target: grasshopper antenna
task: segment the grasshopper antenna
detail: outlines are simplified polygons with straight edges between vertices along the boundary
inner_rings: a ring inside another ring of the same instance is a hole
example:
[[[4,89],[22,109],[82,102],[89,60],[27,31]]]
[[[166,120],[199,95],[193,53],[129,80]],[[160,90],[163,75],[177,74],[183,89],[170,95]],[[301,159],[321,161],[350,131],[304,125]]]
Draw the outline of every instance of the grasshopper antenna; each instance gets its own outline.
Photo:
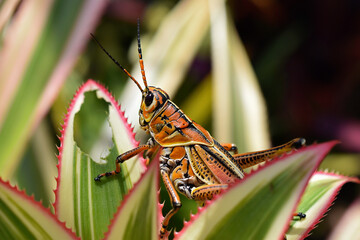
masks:
[[[142,77],[145,87],[145,92],[148,88],[147,82],[145,74],[144,65],[142,57],[141,43],[140,40],[140,21],[138,17],[137,22],[137,38],[138,46],[139,60],[141,71]]]
[[[130,77],[136,85],[137,85],[141,92],[143,92],[143,90],[137,80],[123,67],[118,63],[118,61],[113,58],[105,49],[95,37],[94,35],[90,33],[91,36],[97,44],[108,56],[114,63],[128,75],[128,77]],[[143,79],[144,77],[146,75],[143,75]],[[145,85],[146,87],[147,89],[147,85]]]

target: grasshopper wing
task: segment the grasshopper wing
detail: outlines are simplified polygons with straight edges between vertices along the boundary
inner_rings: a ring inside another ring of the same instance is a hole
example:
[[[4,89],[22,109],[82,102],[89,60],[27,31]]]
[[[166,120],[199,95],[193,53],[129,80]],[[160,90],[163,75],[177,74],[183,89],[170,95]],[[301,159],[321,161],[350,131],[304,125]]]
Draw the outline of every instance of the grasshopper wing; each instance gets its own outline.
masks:
[[[190,160],[191,166],[194,172],[200,180],[208,184],[227,184],[232,183],[236,181],[236,179],[240,179],[244,177],[244,173],[242,169],[238,166],[236,164],[231,154],[226,151],[220,144],[214,140],[214,146],[199,145],[195,145],[186,147],[187,154]]]

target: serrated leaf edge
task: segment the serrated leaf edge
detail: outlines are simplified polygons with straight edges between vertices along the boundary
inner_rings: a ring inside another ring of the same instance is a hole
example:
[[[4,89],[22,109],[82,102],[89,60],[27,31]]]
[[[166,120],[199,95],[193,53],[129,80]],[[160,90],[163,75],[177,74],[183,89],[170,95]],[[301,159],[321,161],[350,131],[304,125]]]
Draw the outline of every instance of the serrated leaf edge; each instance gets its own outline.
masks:
[[[4,181],[0,176],[0,184],[1,184],[12,191],[16,194],[28,201],[32,202],[33,204],[37,206],[37,208],[45,214],[54,219],[56,223],[64,229],[69,235],[73,237],[73,239],[79,239],[73,231],[69,228],[67,228],[65,223],[60,221],[54,214],[52,214],[49,208],[45,208],[42,204],[34,199],[34,195],[30,196],[27,195],[25,191],[26,190],[20,190],[17,185],[12,186],[9,181]]]
[[[60,144],[57,148],[59,153],[57,154],[58,162],[57,167],[58,171],[58,175],[59,176],[55,177],[56,181],[56,187],[54,191],[55,196],[55,200],[52,205],[55,210],[55,215],[57,214],[56,211],[57,207],[58,191],[60,185],[61,171],[60,172],[62,160],[63,146],[63,142],[65,137],[70,115],[74,108],[75,104],[80,96],[84,94],[85,92],[98,89],[104,93],[108,97],[110,102],[115,108],[118,114],[123,121],[124,125],[126,126],[127,132],[135,148],[140,144],[136,141],[135,136],[134,127],[129,123],[127,118],[126,118],[124,113],[121,109],[121,107],[107,88],[95,80],[89,79],[78,88],[73,97],[70,103],[64,118],[63,123],[60,127],[60,131],[61,135],[59,138]],[[145,161],[142,157],[139,159],[144,170],[146,167]]]
[[[271,161],[267,162],[263,165],[261,165],[256,169],[245,175],[245,178],[239,180],[232,184],[226,189],[223,190],[211,200],[205,201],[204,207],[198,207],[196,215],[191,214],[189,221],[185,221],[182,230],[174,233],[174,239],[177,239],[181,237],[182,233],[186,231],[189,226],[210,206],[215,203],[220,198],[234,187],[238,186],[238,184],[243,184],[248,178],[260,173],[264,169],[275,164],[276,163],[282,161],[287,158],[291,156],[302,152],[323,144],[327,144],[328,151],[324,151],[319,159],[321,159],[316,163],[316,168],[318,168],[321,162],[325,157],[332,147],[340,142],[336,140],[319,144],[315,143],[309,146],[306,146],[299,149],[283,155],[277,158],[272,159]],[[301,191],[301,193],[294,207],[293,212],[295,212],[297,207],[304,192],[307,184],[306,184]],[[285,234],[288,228],[287,226],[284,226],[283,235]],[[293,216],[289,216],[289,223]],[[310,180],[311,176],[307,179],[307,183]]]
[[[121,214],[122,210],[127,203],[131,196],[136,190],[146,176],[150,171],[150,169],[155,168],[156,168],[154,171],[156,175],[156,189],[159,189],[159,163],[158,158],[155,158],[150,164],[144,173],[141,174],[140,178],[129,191],[125,196],[113,217],[110,222],[110,224],[106,233],[104,239],[108,239],[108,237],[110,234],[115,223],[116,218]],[[161,215],[157,217],[158,220],[157,225],[157,229],[159,229],[161,216],[162,216],[161,211],[159,211],[160,206],[164,204],[158,204],[159,200],[159,191],[157,191],[157,201],[156,199],[158,209],[157,213]]]
[[[312,175],[319,174],[331,176],[332,176],[340,178],[343,178],[342,183],[337,186],[333,193],[330,197],[328,202],[322,209],[318,215],[317,220],[316,218],[307,230],[300,238],[300,239],[304,239],[310,235],[311,235],[311,231],[317,227],[317,226],[322,220],[326,215],[326,214],[334,203],[339,193],[339,192],[344,184],[351,182],[355,183],[360,184],[360,179],[359,179],[355,177],[350,177],[338,174],[334,172],[322,171],[317,171]]]

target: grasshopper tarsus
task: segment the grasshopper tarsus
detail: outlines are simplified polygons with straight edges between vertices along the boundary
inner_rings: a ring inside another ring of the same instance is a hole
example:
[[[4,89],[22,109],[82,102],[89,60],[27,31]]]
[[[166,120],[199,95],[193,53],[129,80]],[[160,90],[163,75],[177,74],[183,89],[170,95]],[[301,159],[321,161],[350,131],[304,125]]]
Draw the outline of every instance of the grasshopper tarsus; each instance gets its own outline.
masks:
[[[302,220],[306,218],[306,214],[305,214],[301,212],[297,212],[299,213],[295,213],[294,216],[295,217],[299,217],[299,220]]]
[[[100,182],[101,178],[105,176],[107,177],[115,175],[117,175],[119,172],[115,170],[115,171],[108,172],[101,174],[100,174],[96,177],[93,179],[97,182]]]

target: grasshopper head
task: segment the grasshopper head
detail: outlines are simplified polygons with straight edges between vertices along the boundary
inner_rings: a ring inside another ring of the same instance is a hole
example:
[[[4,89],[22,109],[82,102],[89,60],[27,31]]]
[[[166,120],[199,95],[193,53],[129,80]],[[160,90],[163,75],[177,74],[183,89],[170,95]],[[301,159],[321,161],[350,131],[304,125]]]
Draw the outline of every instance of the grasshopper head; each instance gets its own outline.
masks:
[[[146,130],[150,121],[162,107],[166,102],[169,98],[168,94],[164,91],[162,89],[150,86],[151,87],[144,88],[146,89],[142,91],[142,99],[139,112],[139,122],[141,127]]]
[[[144,130],[148,130],[148,125],[151,120],[155,115],[158,110],[162,107],[169,98],[168,94],[164,91],[159,88],[148,86],[145,74],[143,58],[142,57],[142,53],[140,41],[140,32],[139,19],[138,22],[138,47],[139,61],[142,78],[145,87],[143,89],[138,81],[123,67],[113,58],[97,40],[91,33],[91,35],[99,46],[110,58],[117,66],[123,70],[126,75],[137,85],[142,94],[142,99],[140,108],[139,113],[139,122],[141,126]]]

